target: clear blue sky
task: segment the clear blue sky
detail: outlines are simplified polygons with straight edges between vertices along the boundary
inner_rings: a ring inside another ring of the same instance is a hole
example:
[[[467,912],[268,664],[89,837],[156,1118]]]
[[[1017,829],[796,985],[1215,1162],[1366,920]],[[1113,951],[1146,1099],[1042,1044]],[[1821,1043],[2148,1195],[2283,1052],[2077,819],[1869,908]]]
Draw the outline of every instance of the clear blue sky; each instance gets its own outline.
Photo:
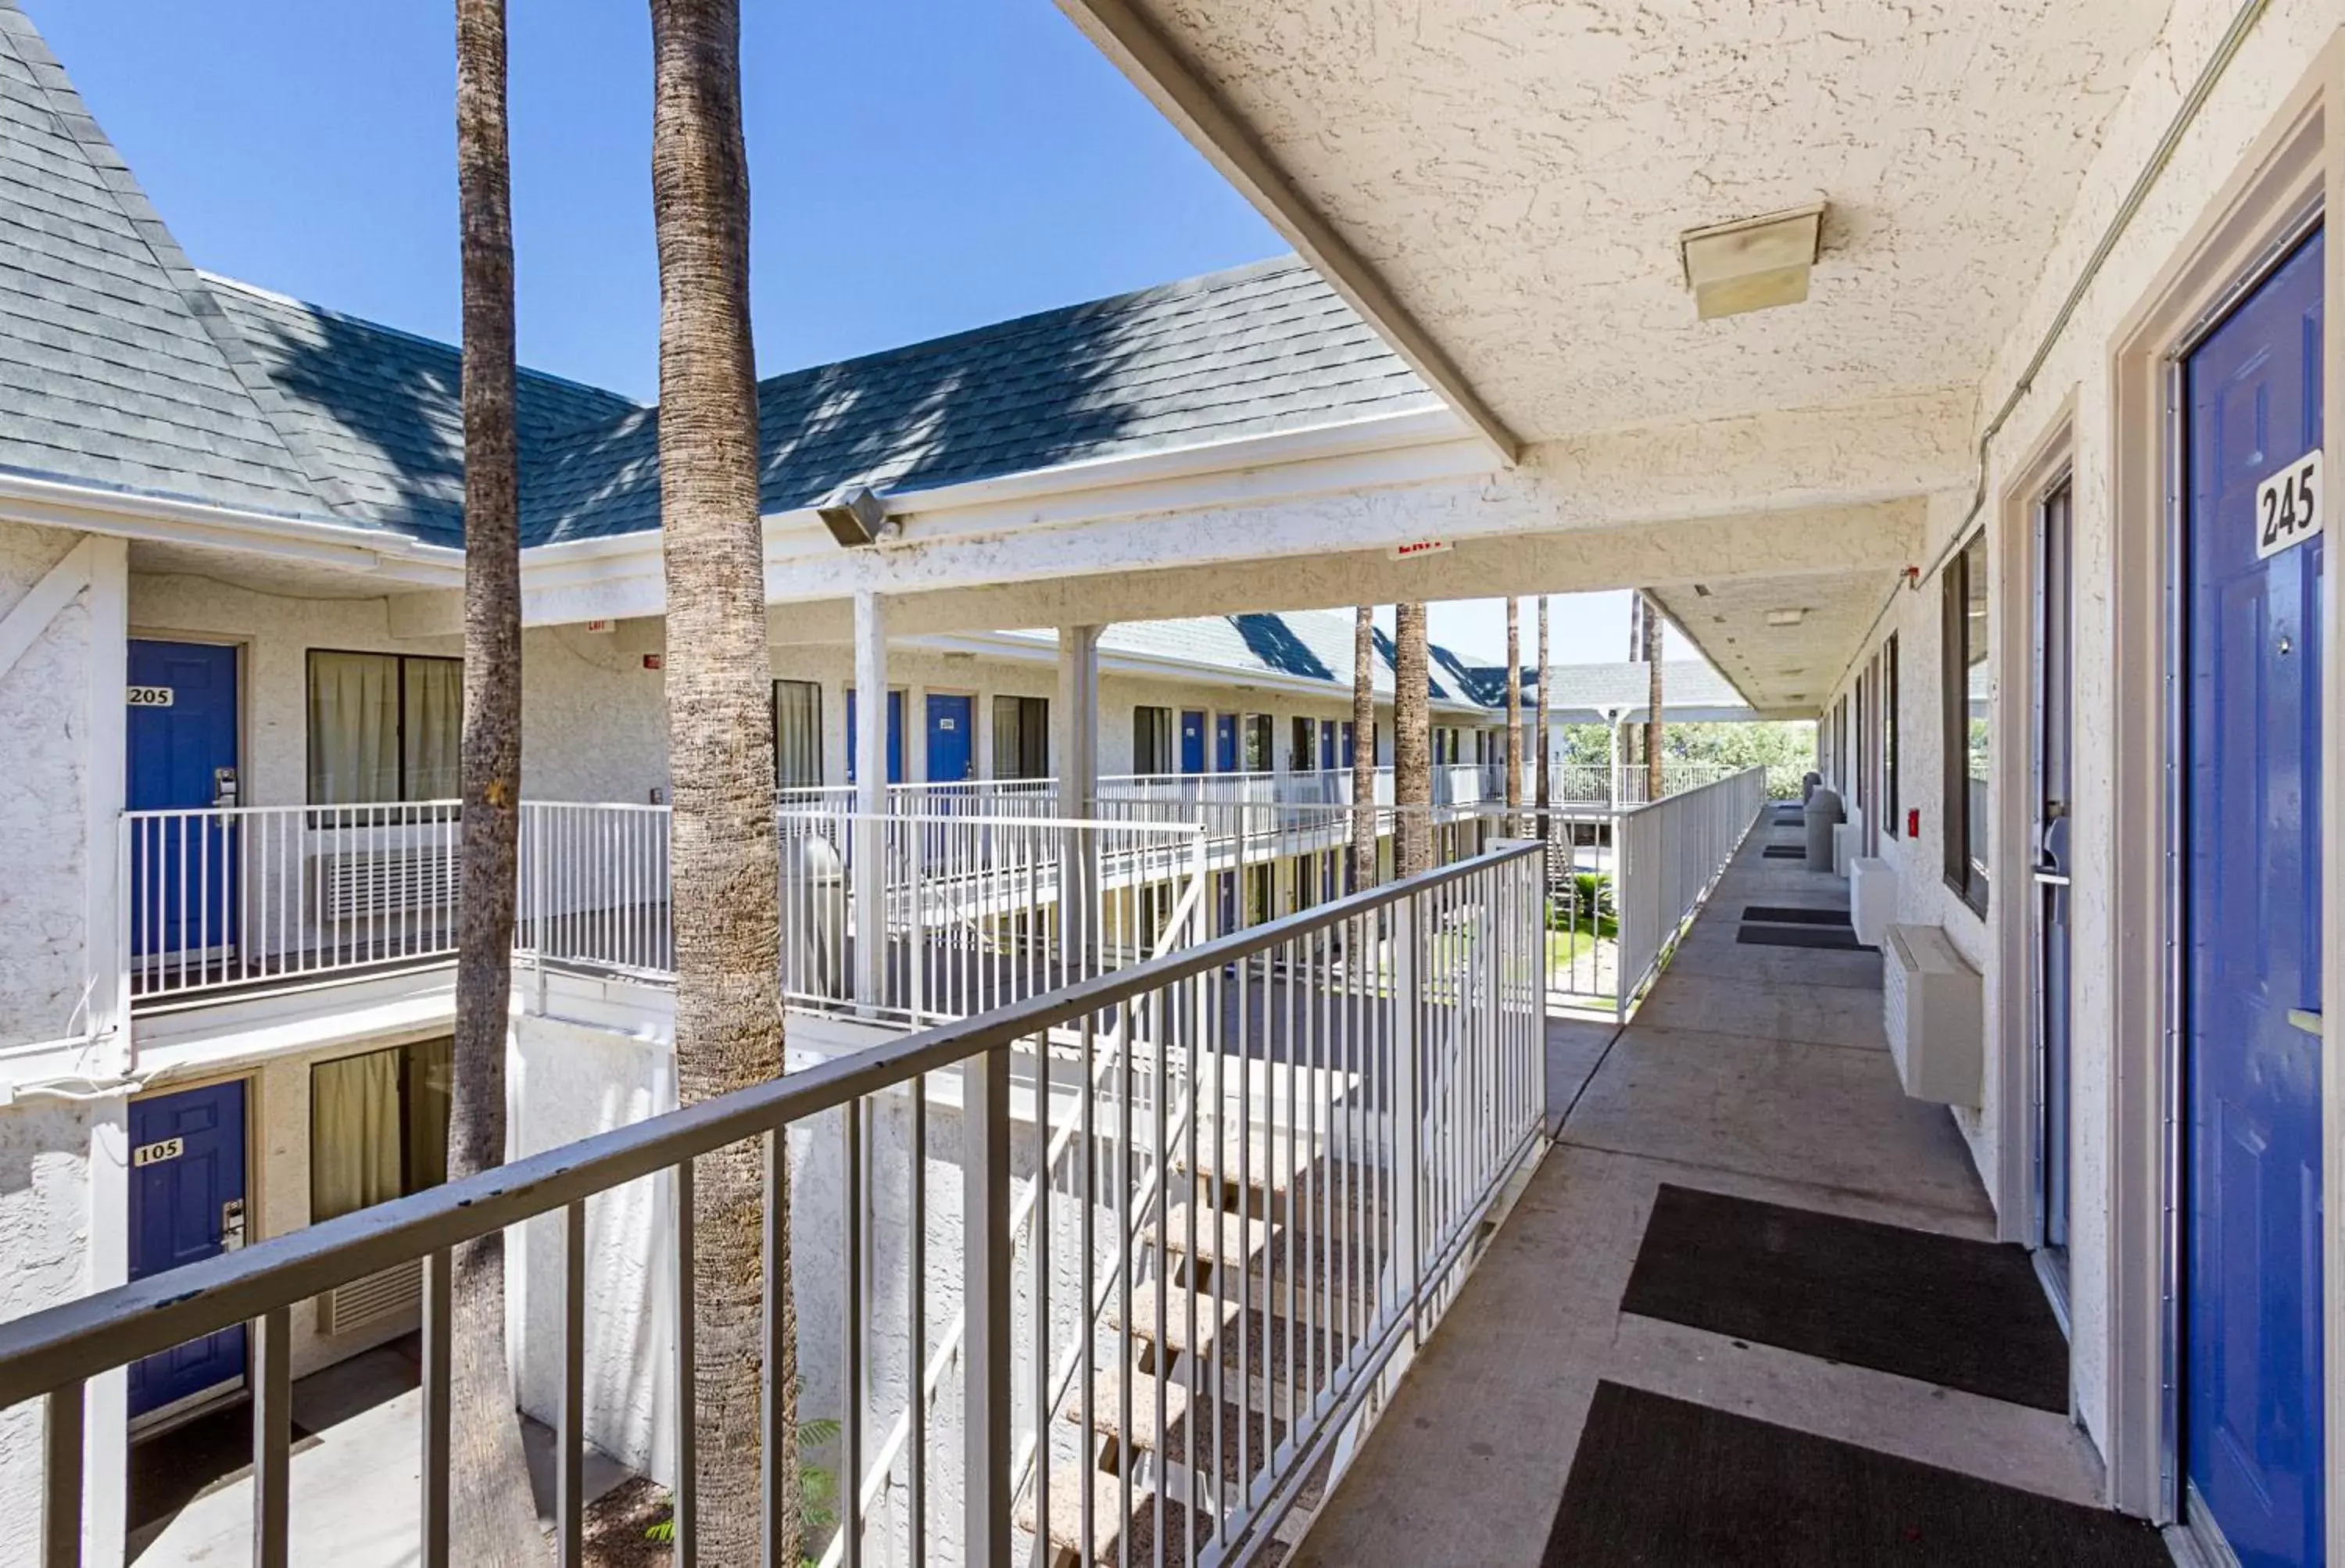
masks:
[[[752,179],[753,314],[761,373],[819,363],[1284,252],[1283,241],[1046,0],[854,0],[848,3],[745,5],[744,87]],[[452,341],[460,323],[452,120],[452,6],[444,0],[25,0],[27,9],[197,265],[387,324]],[[643,0],[510,0],[513,155],[520,347],[525,363],[646,400],[655,385],[656,278],[649,199],[649,35]],[[1619,659],[1626,650],[1626,595],[1558,601],[1558,661]],[[1476,657],[1503,657],[1503,614],[1478,603],[1436,606],[1433,635]]]

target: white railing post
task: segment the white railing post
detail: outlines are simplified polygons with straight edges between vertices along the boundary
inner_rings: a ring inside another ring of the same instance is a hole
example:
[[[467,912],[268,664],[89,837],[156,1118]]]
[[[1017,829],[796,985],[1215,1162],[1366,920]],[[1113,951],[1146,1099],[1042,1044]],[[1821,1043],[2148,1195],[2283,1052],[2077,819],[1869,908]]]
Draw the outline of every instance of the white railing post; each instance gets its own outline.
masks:
[[[1416,1339],[1422,1261],[1420,1234],[1423,1064],[1420,1037],[1418,923],[1416,896],[1412,894],[1392,903],[1394,1097],[1395,1263],[1396,1295],[1406,1306],[1412,1346]]]
[[[1007,1568],[1010,1559],[1010,1471],[1014,1443],[1011,1396],[1011,1273],[1013,1245],[1010,1227],[1010,1051],[1005,1045],[971,1056],[964,1065],[963,1301],[966,1327],[964,1362],[964,1561],[970,1564]]]

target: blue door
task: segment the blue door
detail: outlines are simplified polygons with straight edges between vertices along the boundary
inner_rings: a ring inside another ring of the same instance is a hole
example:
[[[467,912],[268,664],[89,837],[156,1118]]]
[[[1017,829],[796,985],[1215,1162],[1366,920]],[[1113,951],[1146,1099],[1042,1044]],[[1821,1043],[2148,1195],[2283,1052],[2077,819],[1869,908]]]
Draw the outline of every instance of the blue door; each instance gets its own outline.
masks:
[[[929,693],[926,696],[927,732],[926,779],[930,782],[959,782],[975,778],[975,755],[973,744],[973,697],[968,695]]]
[[[2309,508],[2295,486],[2321,443],[2322,241],[2314,235],[2188,357],[2187,979],[2188,1209],[2185,1455],[2188,1474],[2242,1565],[2318,1563],[2323,1552],[2320,1000],[2321,538],[2288,525]]]
[[[888,695],[887,781],[891,784],[903,782],[903,692],[891,689]],[[850,687],[847,693],[847,745],[848,782],[856,782],[858,722],[857,716],[857,693]]]
[[[246,1186],[245,1086],[241,1081],[135,1100],[130,1104],[129,1278],[135,1280],[208,1257],[243,1242]],[[133,1418],[198,1394],[241,1386],[246,1366],[245,1329],[240,1324],[136,1362],[128,1373],[129,1410]]]
[[[1206,715],[1203,710],[1183,710],[1180,717],[1181,723],[1179,762],[1182,774],[1202,774],[1205,769],[1205,742],[1204,736]]]
[[[1218,714],[1215,718],[1215,769],[1222,772],[1234,772],[1238,767],[1238,717],[1234,714]]]
[[[1324,771],[1333,771],[1337,766],[1340,730],[1338,722],[1334,720],[1322,720],[1319,731],[1319,767]]]
[[[234,647],[133,639],[127,644],[127,807],[137,811],[187,810],[236,804],[239,732],[237,650]],[[135,955],[194,952],[234,946],[238,909],[235,832],[226,820],[208,814],[140,820],[131,833],[132,951]]]

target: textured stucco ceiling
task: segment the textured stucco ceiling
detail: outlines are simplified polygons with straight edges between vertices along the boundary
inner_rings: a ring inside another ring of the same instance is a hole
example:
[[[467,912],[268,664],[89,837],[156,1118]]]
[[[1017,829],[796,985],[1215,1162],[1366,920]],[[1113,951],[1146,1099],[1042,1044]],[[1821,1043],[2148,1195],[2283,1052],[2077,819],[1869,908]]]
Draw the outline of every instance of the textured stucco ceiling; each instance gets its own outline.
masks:
[[[1861,402],[1892,393],[1974,384],[2066,214],[2103,122],[2166,19],[2168,0],[1137,0],[1146,15],[1347,247],[1367,263],[1518,436],[1532,441],[1645,423]],[[1701,324],[1684,285],[1675,241],[1685,229],[1819,199],[1832,203],[1809,303]]]
[[[1698,645],[1712,664],[1757,709],[1804,717],[1816,712],[1861,645],[1875,615],[1898,581],[1897,573],[1874,570],[1738,581],[1726,577],[1653,591],[1669,619]],[[1768,614],[1779,610],[1803,611],[1797,626],[1769,626]]]

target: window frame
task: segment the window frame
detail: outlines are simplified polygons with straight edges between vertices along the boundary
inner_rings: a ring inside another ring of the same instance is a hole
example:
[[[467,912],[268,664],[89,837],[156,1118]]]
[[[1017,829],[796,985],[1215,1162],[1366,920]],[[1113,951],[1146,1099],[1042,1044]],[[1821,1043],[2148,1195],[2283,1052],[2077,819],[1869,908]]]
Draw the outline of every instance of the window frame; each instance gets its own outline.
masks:
[[[1897,751],[1900,674],[1900,639],[1894,632],[1886,638],[1882,654],[1883,687],[1881,708],[1882,783],[1883,830],[1889,838],[1903,837],[1898,819],[1900,808]]]
[[[1177,732],[1172,708],[1162,705],[1135,704],[1132,709],[1132,773],[1137,776],[1156,776],[1178,771]],[[1141,742],[1144,732],[1148,736],[1150,757],[1143,762]]]
[[[992,776],[998,779],[1030,779],[1050,778],[1049,697],[999,692],[992,695]],[[1017,743],[1006,769],[1002,743],[1002,714],[1006,703],[1017,713]],[[1030,772],[1026,765],[1030,759],[1038,763]]]
[[[827,762],[824,741],[824,694],[821,681],[776,677],[770,682],[771,727],[774,753],[774,779],[777,789],[821,789],[827,783]],[[815,777],[807,780],[786,780],[782,776],[783,752],[780,697],[784,686],[807,688],[813,693],[811,754]]]
[[[360,648],[310,647],[304,649],[304,684],[302,708],[305,749],[304,804],[319,811],[373,806],[428,804],[411,795],[410,790],[408,745],[408,667],[411,662],[433,662],[456,666],[461,693],[462,659],[461,656],[431,655]],[[397,795],[389,800],[319,801],[313,798],[317,782],[319,735],[310,715],[316,659],[320,655],[345,657],[391,659],[396,668],[393,697]],[[461,754],[462,712],[459,701],[457,750]]]
[[[1992,663],[1992,564],[1985,528],[1967,537],[1949,556],[1941,572],[1941,605],[1942,875],[1945,884],[1982,918],[1988,912],[1991,892],[1987,868],[1974,840],[1970,812],[1970,671],[1974,663]],[[1980,628],[1979,659],[1974,660],[1970,636],[1973,550],[1978,550],[1986,582],[1978,585],[1979,596],[1986,605],[1985,625]]]

